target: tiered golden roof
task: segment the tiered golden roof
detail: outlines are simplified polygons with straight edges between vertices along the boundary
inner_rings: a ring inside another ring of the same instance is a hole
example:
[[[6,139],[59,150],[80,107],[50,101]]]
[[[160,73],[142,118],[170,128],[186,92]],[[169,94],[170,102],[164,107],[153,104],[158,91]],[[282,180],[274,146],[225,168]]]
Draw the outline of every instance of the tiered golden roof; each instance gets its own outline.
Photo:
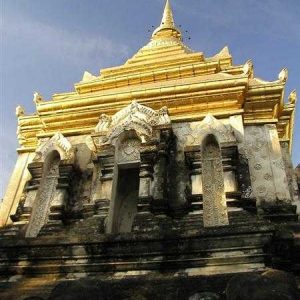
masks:
[[[112,115],[127,105],[133,100],[155,109],[167,106],[173,122],[201,120],[208,112],[219,118],[227,117],[231,115],[242,114],[245,125],[271,123],[276,124],[280,138],[291,143],[293,131],[295,101],[284,105],[284,89],[287,78],[287,70],[282,70],[277,81],[268,82],[254,77],[253,66],[251,60],[242,65],[232,65],[232,55],[226,47],[213,57],[206,58],[202,52],[195,52],[183,43],[182,34],[175,24],[169,0],[167,0],[160,26],[155,30],[149,43],[141,49],[123,65],[102,70],[100,76],[95,76],[85,71],[82,81],[76,84],[74,92],[53,95],[53,100],[45,101],[40,97],[35,96],[36,114],[26,117],[23,112],[18,113],[18,135],[21,146],[20,152],[35,151],[38,142],[38,138],[51,136],[58,131],[67,136],[74,135],[89,134],[98,123],[99,117],[102,113]]]

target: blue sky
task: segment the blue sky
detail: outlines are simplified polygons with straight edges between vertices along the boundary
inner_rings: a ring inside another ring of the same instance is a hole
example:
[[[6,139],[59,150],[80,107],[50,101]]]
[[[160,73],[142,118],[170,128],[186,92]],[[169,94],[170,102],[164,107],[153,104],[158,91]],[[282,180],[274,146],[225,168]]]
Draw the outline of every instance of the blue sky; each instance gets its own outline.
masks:
[[[52,94],[73,90],[73,83],[80,81],[85,70],[98,75],[101,68],[122,64],[149,40],[151,34],[147,31],[160,23],[164,0],[53,0],[0,0],[1,17],[0,30],[1,44],[0,51],[0,83],[1,123],[0,138],[1,142],[0,153],[0,198],[3,193],[16,159],[15,149],[17,148],[15,107],[19,104],[25,108],[26,113],[34,113],[34,106],[32,100],[34,91],[40,92],[46,99],[50,99]],[[294,89],[300,90],[300,0],[242,0],[171,0],[176,23],[182,25],[183,31],[187,30],[191,40],[186,42],[192,49],[204,52],[207,57],[213,55],[228,44],[236,65],[243,63],[249,59],[253,60],[256,76],[268,80],[276,80],[280,71],[284,67],[289,68],[289,77],[286,90],[286,96]],[[293,155],[294,164],[300,163],[300,109],[298,104]]]

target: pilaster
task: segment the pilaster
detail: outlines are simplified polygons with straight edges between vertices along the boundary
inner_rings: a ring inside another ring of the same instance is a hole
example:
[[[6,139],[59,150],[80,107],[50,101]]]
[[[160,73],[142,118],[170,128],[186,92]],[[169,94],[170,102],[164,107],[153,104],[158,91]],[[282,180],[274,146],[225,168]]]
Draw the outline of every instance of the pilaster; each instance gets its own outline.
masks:
[[[157,147],[157,156],[155,162],[154,169],[153,192],[152,211],[157,214],[165,214],[167,211],[169,206],[168,203],[168,199],[167,188],[168,180],[167,178],[168,174],[167,167],[169,163],[169,152],[170,144],[172,137],[172,128],[160,129],[160,139],[159,143]]]
[[[152,189],[154,174],[154,164],[156,157],[155,151],[146,151],[140,153],[141,160],[139,178],[140,176],[139,195],[137,213],[140,216],[149,215],[151,210],[151,205],[153,202],[153,193]]]

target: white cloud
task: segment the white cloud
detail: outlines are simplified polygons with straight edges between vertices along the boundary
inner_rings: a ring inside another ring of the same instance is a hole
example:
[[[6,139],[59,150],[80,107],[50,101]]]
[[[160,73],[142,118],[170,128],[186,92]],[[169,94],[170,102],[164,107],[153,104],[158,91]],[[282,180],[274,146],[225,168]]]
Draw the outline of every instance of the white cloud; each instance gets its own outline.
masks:
[[[102,35],[100,33],[96,35],[84,32],[73,32],[31,19],[27,19],[22,16],[14,16],[11,18],[7,16],[0,26],[0,33],[5,42],[5,40],[14,42],[18,44],[20,42],[25,45],[29,45],[31,49],[34,49],[34,53],[37,51],[41,53],[49,55],[51,59],[53,58],[74,64],[84,61],[92,56],[96,56],[110,58],[121,56],[127,56],[129,52],[128,47]]]

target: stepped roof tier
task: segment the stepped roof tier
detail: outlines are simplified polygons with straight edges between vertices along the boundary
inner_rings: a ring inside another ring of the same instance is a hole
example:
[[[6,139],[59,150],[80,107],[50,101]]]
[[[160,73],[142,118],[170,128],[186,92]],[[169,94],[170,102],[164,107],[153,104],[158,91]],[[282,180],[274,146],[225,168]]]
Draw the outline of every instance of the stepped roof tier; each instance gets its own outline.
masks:
[[[53,136],[58,130],[66,136],[84,134],[88,134],[97,124],[102,113],[112,115],[135,100],[144,105],[156,109],[167,105],[172,122],[201,120],[208,112],[219,118],[240,114],[243,115],[245,125],[271,123],[276,124],[280,139],[291,142],[293,133],[294,113],[296,93],[292,93],[286,105],[284,99],[284,90],[288,73],[286,69],[282,70],[276,80],[270,82],[259,79],[254,76],[253,64],[250,60],[241,65],[233,65],[232,58],[227,46],[218,53],[212,57],[205,57],[203,53],[194,51],[184,44],[181,31],[175,24],[171,7],[167,0],[160,26],[153,32],[151,40],[123,65],[101,70],[99,77],[85,72],[81,81],[75,84],[75,91],[66,93],[54,94],[52,100],[46,101],[37,93],[35,95],[36,113],[29,116],[25,115],[21,107],[17,107],[18,123],[18,136],[20,144],[19,152],[35,151],[39,138]]]

